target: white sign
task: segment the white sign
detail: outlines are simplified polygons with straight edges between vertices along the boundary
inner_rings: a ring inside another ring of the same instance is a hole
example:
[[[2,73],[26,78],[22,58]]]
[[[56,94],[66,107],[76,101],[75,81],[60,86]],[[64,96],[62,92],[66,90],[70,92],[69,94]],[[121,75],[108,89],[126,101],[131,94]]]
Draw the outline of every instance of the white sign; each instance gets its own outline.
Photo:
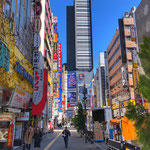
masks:
[[[37,50],[34,50],[33,53],[33,67],[41,69],[44,69],[44,62],[43,57],[41,52]]]
[[[53,64],[53,70],[55,71],[56,70],[57,72],[57,63],[55,61]]]
[[[43,94],[43,78],[44,78],[43,74],[43,70],[41,69],[34,69],[34,79],[33,94],[33,102],[35,105],[39,104],[42,98]]]
[[[25,113],[21,113],[17,114],[17,121],[29,121],[29,112],[23,112]]]
[[[40,33],[35,33],[34,36],[34,46],[35,48],[39,48],[41,43],[41,38],[39,34]]]
[[[30,94],[19,87],[17,85],[14,90],[10,99],[9,105],[14,107],[19,108],[27,109],[29,102],[30,102],[31,94]]]
[[[128,82],[127,81],[127,75],[125,67],[123,67],[121,68],[122,74],[122,82],[123,88],[125,88],[126,90]]]

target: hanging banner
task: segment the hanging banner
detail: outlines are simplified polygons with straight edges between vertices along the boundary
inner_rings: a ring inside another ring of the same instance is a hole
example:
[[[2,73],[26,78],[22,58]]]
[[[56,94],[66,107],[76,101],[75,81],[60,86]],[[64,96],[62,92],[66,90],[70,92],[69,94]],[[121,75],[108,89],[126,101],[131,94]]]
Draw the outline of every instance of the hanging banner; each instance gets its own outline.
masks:
[[[14,90],[10,99],[9,106],[11,106],[19,108],[27,109],[29,102],[30,102],[31,94],[30,94],[19,87],[17,85]]]
[[[53,53],[53,60],[56,61],[57,61],[57,53]]]
[[[41,39],[40,34],[36,33],[34,35],[34,46],[35,48],[39,48],[41,43]]]
[[[13,145],[13,136],[14,126],[12,122],[9,126],[8,133],[7,143],[7,147],[12,147]]]
[[[38,69],[35,69],[34,72],[34,80],[33,95],[32,113],[34,115],[43,115],[45,112],[44,113],[45,109],[44,111],[45,107],[47,98],[47,92],[48,76],[48,71],[46,69],[42,70]]]
[[[136,41],[136,30],[134,25],[133,25],[131,26],[130,27],[131,37],[131,41]]]
[[[61,72],[61,43],[59,43],[58,54],[58,72]]]

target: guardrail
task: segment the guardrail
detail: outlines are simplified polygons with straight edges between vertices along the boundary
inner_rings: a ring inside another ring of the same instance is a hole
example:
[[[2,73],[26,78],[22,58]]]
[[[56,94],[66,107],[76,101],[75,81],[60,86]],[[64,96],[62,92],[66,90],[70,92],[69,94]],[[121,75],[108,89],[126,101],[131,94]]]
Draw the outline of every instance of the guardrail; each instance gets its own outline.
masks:
[[[137,146],[126,142],[121,142],[123,143],[123,147],[124,149],[123,150],[129,149],[130,150],[141,150],[141,148]]]
[[[111,150],[121,150],[121,142],[112,140],[109,139],[108,144],[108,149]]]
[[[137,146],[123,141],[123,142],[111,140],[109,138],[108,145],[108,149],[111,150],[141,150],[141,148]]]

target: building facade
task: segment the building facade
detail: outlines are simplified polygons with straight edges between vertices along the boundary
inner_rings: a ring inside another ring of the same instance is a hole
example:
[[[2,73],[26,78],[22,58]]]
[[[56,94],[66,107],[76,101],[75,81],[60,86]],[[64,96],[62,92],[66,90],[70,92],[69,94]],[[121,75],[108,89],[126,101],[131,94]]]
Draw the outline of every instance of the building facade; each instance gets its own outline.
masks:
[[[132,13],[130,14],[126,12],[123,18],[118,20],[119,22],[119,27],[116,31],[116,32],[112,40],[107,49],[108,59],[109,80],[110,91],[111,101],[112,108],[114,117],[119,117],[124,116],[126,111],[126,107],[129,101],[135,102],[135,92],[134,79],[133,58],[133,51],[136,50],[136,43],[133,39],[132,41],[131,32],[131,27],[134,26],[134,22]]]

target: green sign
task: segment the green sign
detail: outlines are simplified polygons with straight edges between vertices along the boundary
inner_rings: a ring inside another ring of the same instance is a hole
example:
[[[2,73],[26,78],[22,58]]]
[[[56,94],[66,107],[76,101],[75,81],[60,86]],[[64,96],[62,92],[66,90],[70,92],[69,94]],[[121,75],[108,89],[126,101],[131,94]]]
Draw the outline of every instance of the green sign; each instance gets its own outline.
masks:
[[[9,71],[10,57],[10,51],[7,47],[2,41],[0,38],[0,67],[5,68],[7,72],[8,71]]]

